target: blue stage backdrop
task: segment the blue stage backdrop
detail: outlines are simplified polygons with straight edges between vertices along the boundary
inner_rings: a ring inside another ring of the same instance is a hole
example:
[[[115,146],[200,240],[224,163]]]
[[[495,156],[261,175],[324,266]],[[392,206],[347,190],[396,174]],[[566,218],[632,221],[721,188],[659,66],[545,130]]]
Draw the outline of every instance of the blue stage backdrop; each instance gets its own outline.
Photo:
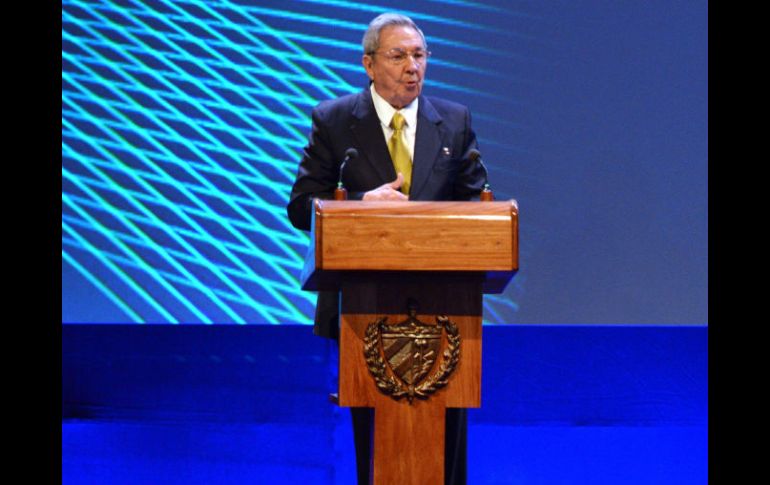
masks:
[[[189,1],[62,1],[62,317],[64,323],[310,323],[315,296],[299,290],[298,278],[309,236],[290,227],[284,208],[310,126],[309,112],[318,102],[365,88],[360,41],[369,20],[382,11],[396,10],[410,15],[424,30],[432,53],[424,92],[462,102],[471,108],[480,145],[498,199],[516,198],[520,206],[521,270],[504,294],[485,296],[485,323],[706,324],[707,316],[707,1],[662,1],[558,0],[534,2],[440,0],[361,3],[341,0]]]

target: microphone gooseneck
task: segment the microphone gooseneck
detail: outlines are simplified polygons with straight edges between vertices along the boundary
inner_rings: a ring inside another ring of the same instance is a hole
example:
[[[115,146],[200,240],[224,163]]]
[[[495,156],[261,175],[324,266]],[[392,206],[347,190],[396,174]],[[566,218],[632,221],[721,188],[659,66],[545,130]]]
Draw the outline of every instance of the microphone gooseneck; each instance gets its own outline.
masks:
[[[485,181],[484,184],[484,189],[489,190],[488,175],[488,171],[485,165],[482,160],[479,150],[475,149],[471,149],[468,154],[468,158],[473,162],[478,161],[484,172]]]
[[[345,157],[341,164],[339,174],[338,185],[338,189],[343,187],[342,179],[343,177],[343,173],[346,163],[350,160],[357,158],[359,152],[354,148],[348,148],[345,153]]]
[[[473,162],[478,162],[483,170],[484,174],[484,184],[480,196],[482,201],[489,201],[494,200],[493,194],[490,188],[490,184],[488,183],[489,177],[487,168],[483,162],[479,150],[473,148],[468,153],[468,158]]]
[[[334,192],[334,200],[347,200],[347,191],[344,187],[343,182],[343,174],[346,163],[350,160],[355,159],[358,155],[358,151],[354,148],[348,148],[345,153],[345,157],[340,165],[338,183],[336,188]]]

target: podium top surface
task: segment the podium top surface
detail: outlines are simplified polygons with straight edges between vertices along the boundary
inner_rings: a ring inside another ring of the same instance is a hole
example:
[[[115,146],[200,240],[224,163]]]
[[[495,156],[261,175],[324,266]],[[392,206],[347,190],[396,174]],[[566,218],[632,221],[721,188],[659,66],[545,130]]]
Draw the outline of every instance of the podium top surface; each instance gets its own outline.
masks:
[[[410,201],[333,201],[316,199],[312,227],[311,242],[302,276],[303,290],[335,289],[339,276],[347,272],[393,271],[398,272],[464,272],[483,273],[499,282],[504,287],[518,269],[518,208],[515,201],[479,202],[454,201],[450,202]],[[494,294],[503,288],[490,289]]]

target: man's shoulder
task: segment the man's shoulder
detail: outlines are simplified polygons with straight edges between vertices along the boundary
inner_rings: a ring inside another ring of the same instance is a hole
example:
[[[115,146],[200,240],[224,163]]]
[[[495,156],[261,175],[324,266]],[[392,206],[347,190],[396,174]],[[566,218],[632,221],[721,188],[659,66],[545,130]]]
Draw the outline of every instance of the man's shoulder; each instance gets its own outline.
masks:
[[[431,105],[434,108],[442,114],[447,113],[453,113],[464,112],[468,111],[468,107],[466,105],[447,99],[434,96],[423,96]]]
[[[424,96],[422,100],[426,102],[420,105],[420,109],[422,116],[432,121],[443,120],[448,126],[463,127],[468,125],[470,118],[470,111],[468,107],[460,103],[442,98],[431,96]]]
[[[361,91],[353,93],[347,94],[339,97],[322,101],[316,105],[315,110],[318,113],[335,113],[344,112],[348,113],[355,107],[362,95]]]

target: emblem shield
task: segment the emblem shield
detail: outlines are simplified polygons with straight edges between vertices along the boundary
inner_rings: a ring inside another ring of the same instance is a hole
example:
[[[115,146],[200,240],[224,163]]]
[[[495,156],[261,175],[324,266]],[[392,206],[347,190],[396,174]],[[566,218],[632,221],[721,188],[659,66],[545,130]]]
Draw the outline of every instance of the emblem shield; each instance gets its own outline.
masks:
[[[381,338],[383,349],[383,353],[391,369],[395,375],[409,386],[414,386],[424,379],[433,367],[440,350],[442,328],[438,326],[418,326],[413,323],[407,327],[387,326],[381,331]]]
[[[369,324],[364,339],[364,355],[368,369],[379,391],[397,400],[406,397],[411,405],[414,398],[426,399],[435,392],[447,385],[450,377],[459,362],[461,340],[457,326],[445,316],[436,316],[436,325],[431,325],[420,322],[416,317],[416,311],[410,307],[409,316],[404,322],[392,325],[387,324],[387,318],[383,317]],[[431,373],[440,353],[443,357],[437,369]],[[442,340],[445,336],[447,343],[446,348],[441,352]]]

